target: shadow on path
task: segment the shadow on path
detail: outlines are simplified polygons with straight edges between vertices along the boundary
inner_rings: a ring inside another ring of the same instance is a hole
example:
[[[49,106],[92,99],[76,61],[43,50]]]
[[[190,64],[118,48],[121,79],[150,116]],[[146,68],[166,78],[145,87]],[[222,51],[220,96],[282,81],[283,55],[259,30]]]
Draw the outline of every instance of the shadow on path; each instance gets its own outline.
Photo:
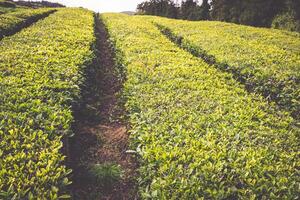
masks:
[[[71,159],[71,166],[73,170],[73,183],[72,185],[73,199],[80,200],[108,199],[115,200],[128,200],[137,199],[136,192],[135,178],[136,174],[136,162],[133,155],[125,152],[128,150],[128,139],[127,124],[123,119],[124,113],[118,95],[122,87],[122,83],[123,77],[117,69],[114,59],[114,54],[113,47],[109,40],[108,34],[104,25],[98,15],[95,15],[95,34],[97,39],[96,46],[96,56],[94,64],[87,69],[86,74],[87,77],[86,84],[82,90],[82,102],[75,114],[75,122],[74,126],[75,134],[71,141],[70,149]]]

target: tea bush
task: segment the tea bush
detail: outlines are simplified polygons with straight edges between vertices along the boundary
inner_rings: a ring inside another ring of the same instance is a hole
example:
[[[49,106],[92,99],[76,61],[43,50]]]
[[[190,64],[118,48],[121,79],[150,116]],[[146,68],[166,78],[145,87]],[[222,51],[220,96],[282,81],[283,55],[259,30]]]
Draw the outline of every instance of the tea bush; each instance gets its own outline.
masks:
[[[95,41],[93,30],[94,22],[92,12],[82,9],[60,9],[60,10],[46,18],[10,37],[7,37],[0,41],[0,171],[0,199],[52,199],[67,198],[66,187],[70,182],[66,176],[71,172],[64,165],[64,156],[61,151],[62,145],[61,138],[71,135],[71,124],[73,120],[71,106],[80,96],[79,86],[84,82],[83,73],[85,68],[91,61],[93,57],[92,47]]]
[[[275,102],[282,108],[292,113],[293,117],[299,120],[300,112],[300,34],[292,32],[261,28],[256,28],[221,22],[209,22],[205,21],[199,22],[191,22],[154,17],[147,17],[151,20],[158,24],[164,29],[169,29],[172,35],[180,38],[180,46],[193,54],[205,59],[210,63],[214,64],[218,68],[233,73],[240,80],[244,83],[249,90],[259,93],[270,100]]]
[[[129,116],[132,146],[140,157],[140,171],[139,186],[142,199],[290,199],[295,199],[299,194],[299,129],[293,127],[294,120],[286,113],[278,111],[273,104],[268,104],[265,99],[258,95],[248,93],[243,86],[237,83],[230,73],[221,72],[197,58],[179,48],[160,33],[158,29],[149,21],[142,17],[117,14],[103,14],[102,17],[117,51],[117,60],[127,69],[127,78],[124,86],[123,95],[126,100],[126,106]]]
[[[24,27],[31,24],[31,23],[49,15],[49,14],[54,12],[56,10],[45,8],[41,8],[43,9],[31,9],[23,10],[16,12],[12,12],[5,14],[0,15],[0,39],[7,35],[11,34],[20,30]]]

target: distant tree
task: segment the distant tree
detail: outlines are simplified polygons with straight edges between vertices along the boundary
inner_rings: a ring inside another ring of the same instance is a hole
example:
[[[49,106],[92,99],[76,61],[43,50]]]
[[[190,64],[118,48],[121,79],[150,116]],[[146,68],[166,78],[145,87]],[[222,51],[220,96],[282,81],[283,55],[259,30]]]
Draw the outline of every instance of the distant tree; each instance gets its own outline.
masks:
[[[179,18],[179,7],[177,7],[177,5],[172,1],[170,1],[168,7],[167,11],[168,11],[167,15],[172,18],[177,18],[175,19]]]
[[[206,20],[210,19],[248,25],[266,27],[273,26],[273,21],[275,27],[280,27],[285,19],[289,20],[288,25],[297,27],[300,22],[300,0],[202,0],[202,4],[200,6],[197,0],[183,0],[179,6],[172,0],[150,0],[139,4],[137,8],[138,14],[142,14],[155,15],[173,18],[179,18],[187,20]]]
[[[259,26],[270,27],[271,24],[274,17],[284,9],[284,0],[264,0],[266,1],[258,0],[247,0],[245,5],[244,6],[244,13],[241,14],[241,18],[240,23],[245,24],[256,26]],[[250,18],[246,18],[248,17],[245,13],[246,10],[250,14]]]
[[[210,18],[210,7],[211,7],[209,3],[208,4],[208,0],[203,0],[202,3],[201,7],[200,5],[200,10],[199,19],[202,20],[209,20]]]
[[[137,10],[138,14],[154,15],[167,17],[172,18],[177,18],[178,16],[178,9],[173,1],[169,0],[149,0],[151,1],[146,1],[139,4],[138,3]]]
[[[297,20],[300,20],[300,0],[286,0],[286,11],[293,12]]]
[[[292,31],[296,31],[300,32],[300,1],[298,0],[286,0],[285,2],[284,9],[273,19],[272,23],[272,27],[275,28],[287,30]]]
[[[197,20],[197,12],[199,12],[198,5],[197,6],[197,1],[191,0],[184,0],[186,1],[182,1],[180,9],[181,17],[182,19],[193,20]]]
[[[184,0],[186,1],[182,1],[180,8],[180,13],[181,19],[192,20],[205,20],[209,19],[210,13],[209,15],[210,10],[210,6],[208,2],[208,0],[203,0],[202,5],[200,6],[197,0]]]
[[[226,21],[231,22],[249,25],[258,26],[270,26],[274,17],[283,9],[285,0],[212,0],[212,8],[211,15],[214,20]]]
[[[170,0],[149,0],[138,4],[137,9],[137,14],[154,15],[158,16],[162,16],[172,18],[179,18],[189,20],[205,20],[209,19],[210,15],[209,13],[210,11],[210,6],[208,2],[208,0],[203,0],[203,2],[201,6],[199,5],[197,0],[186,0],[182,1],[180,6],[177,5],[174,1]]]

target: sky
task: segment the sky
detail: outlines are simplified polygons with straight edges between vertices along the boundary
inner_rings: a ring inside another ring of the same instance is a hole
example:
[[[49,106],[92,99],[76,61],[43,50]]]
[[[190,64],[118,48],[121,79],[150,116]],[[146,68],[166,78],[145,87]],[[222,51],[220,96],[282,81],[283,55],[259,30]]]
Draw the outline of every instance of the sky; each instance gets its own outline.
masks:
[[[112,12],[131,11],[135,11],[138,3],[145,1],[143,0],[49,0],[47,1],[61,3],[69,7],[82,7],[87,8],[96,12]]]
[[[131,11],[135,11],[138,4],[146,0],[46,0],[48,1],[61,3],[69,7],[83,7],[94,11],[103,13],[104,12],[114,12]],[[26,0],[29,1],[41,1],[39,0]],[[175,2],[181,2],[181,0],[175,0]],[[202,0],[198,0],[198,2],[202,2]]]

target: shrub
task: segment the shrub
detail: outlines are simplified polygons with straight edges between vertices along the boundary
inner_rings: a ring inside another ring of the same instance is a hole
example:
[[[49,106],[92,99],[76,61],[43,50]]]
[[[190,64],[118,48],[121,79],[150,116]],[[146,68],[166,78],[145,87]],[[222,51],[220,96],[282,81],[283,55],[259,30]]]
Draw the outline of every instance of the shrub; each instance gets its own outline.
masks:
[[[121,179],[122,171],[120,166],[118,165],[113,164],[109,163],[106,163],[102,164],[95,164],[89,168],[89,176],[90,178],[95,184],[100,185],[104,187],[111,187],[113,184]]]
[[[277,110],[260,96],[247,93],[244,88],[235,81],[230,73],[223,73],[179,48],[162,35],[158,29],[149,21],[145,17],[129,16],[118,14],[103,14],[102,16],[112,40],[119,51],[117,55],[127,69],[127,79],[124,86],[123,97],[127,99],[126,106],[129,115],[132,146],[140,156],[139,181],[142,199],[292,199],[298,197],[299,170],[297,166],[299,162],[298,139],[299,129],[294,129],[293,125],[294,121],[288,114]]]
[[[52,9],[43,9],[31,10],[27,9],[29,10],[23,10],[15,12],[8,13],[6,14],[0,15],[0,39],[1,39],[5,36],[13,34],[25,27],[42,18],[47,16],[52,13],[56,11]]]
[[[220,22],[188,22],[180,20],[174,20],[156,17],[144,17],[155,22],[165,29],[168,29],[173,38],[177,37],[181,38],[180,42],[180,46],[194,55],[203,59],[210,58],[208,62],[217,68],[233,74],[235,78],[244,84],[248,90],[262,95],[269,100],[274,102],[283,109],[290,112],[294,118],[299,120],[300,110],[300,34],[296,33],[271,29],[256,28]]]
[[[6,1],[0,1],[0,7],[13,8],[17,7],[16,6],[16,4],[12,2]]]
[[[272,24],[272,28],[280,29],[290,31],[295,31],[300,32],[300,21],[295,18],[295,14],[294,14],[291,12],[287,12],[276,16],[273,21]]]
[[[52,199],[67,198],[66,187],[70,182],[67,177],[70,172],[64,164],[64,156],[61,151],[62,145],[61,139],[72,135],[71,124],[73,120],[71,107],[80,96],[79,88],[84,80],[82,75],[85,67],[91,62],[93,55],[92,49],[95,39],[93,33],[93,12],[81,9],[62,9],[28,28],[10,37],[7,37],[0,41],[0,128],[0,199]]]

